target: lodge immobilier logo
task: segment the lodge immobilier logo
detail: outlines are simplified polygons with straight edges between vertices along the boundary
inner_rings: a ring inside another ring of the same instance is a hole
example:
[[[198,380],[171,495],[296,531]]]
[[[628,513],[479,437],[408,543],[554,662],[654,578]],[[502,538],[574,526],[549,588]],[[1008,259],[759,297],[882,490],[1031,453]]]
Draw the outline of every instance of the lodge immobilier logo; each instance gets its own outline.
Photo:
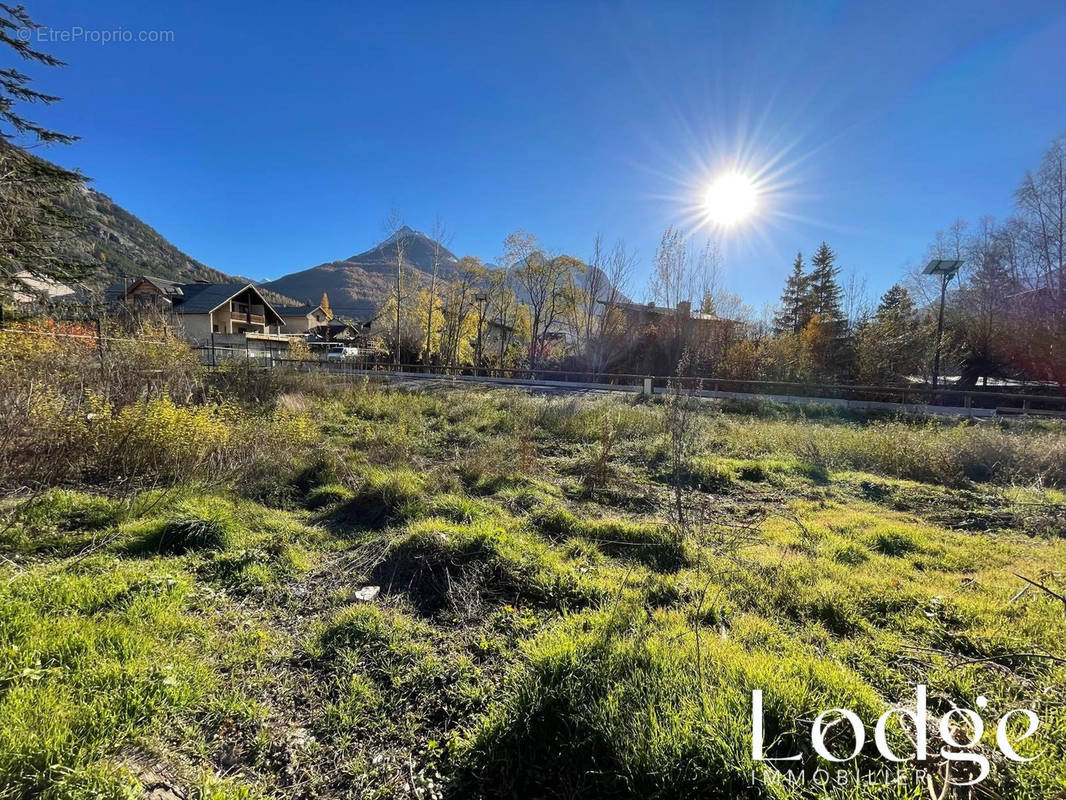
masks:
[[[914,708],[894,707],[884,712],[874,724],[874,742],[881,757],[892,764],[929,761],[928,741],[929,719],[926,704],[927,690],[925,685],[918,684]],[[937,722],[936,730],[943,745],[939,751],[939,757],[950,763],[960,762],[972,765],[963,775],[967,780],[949,779],[949,783],[959,786],[978,784],[986,778],[990,769],[988,757],[977,750],[985,732],[985,723],[979,712],[973,709],[956,707],[944,714]],[[866,727],[858,715],[847,708],[831,708],[821,712],[810,727],[810,743],[815,753],[826,761],[838,764],[850,762],[858,756],[866,743]],[[1033,710],[1018,708],[1007,711],[996,723],[996,744],[1006,758],[1016,762],[1034,761],[1039,755],[1023,757],[1015,749],[1017,744],[1035,734],[1040,724],[1039,716]],[[755,762],[781,762],[780,770],[804,758],[800,752],[769,757],[764,752],[763,690],[752,690],[752,757]],[[903,755],[895,753],[888,741],[888,723],[894,715],[909,719],[914,730],[913,751]],[[842,721],[846,721],[851,727],[850,753],[833,753],[826,743],[826,733]],[[1010,730],[1010,720],[1016,716],[1024,717],[1027,722],[1024,731]],[[978,696],[975,704],[983,710],[989,702],[984,696]],[[969,728],[969,737],[964,741],[960,739],[960,727]]]

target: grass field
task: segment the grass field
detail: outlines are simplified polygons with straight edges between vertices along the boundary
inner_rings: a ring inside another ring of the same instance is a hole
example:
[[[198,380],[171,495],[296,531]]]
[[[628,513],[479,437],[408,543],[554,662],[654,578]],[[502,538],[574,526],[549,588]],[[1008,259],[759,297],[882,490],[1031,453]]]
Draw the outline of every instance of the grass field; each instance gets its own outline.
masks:
[[[284,394],[266,404],[301,420],[314,442],[298,456],[270,451],[238,481],[201,479],[132,492],[107,482],[6,501],[0,567],[0,798],[203,797],[487,797],[929,797],[929,788],[904,764],[902,781],[893,784],[871,741],[853,761],[827,765],[861,778],[799,786],[767,780],[751,755],[751,690],[762,689],[768,754],[802,753],[794,768],[819,767],[810,747],[810,723],[824,708],[851,708],[871,728],[882,710],[914,701],[916,684],[927,684],[930,718],[988,699],[979,751],[990,760],[990,774],[973,795],[961,788],[944,796],[1048,799],[1066,793],[1066,600],[1066,473],[1066,431],[1055,422],[971,423],[803,415],[802,410],[701,404],[678,421],[669,404],[609,398],[537,398],[503,390],[432,388],[408,392],[369,384],[343,390]],[[1037,710],[1042,726],[1017,749],[1034,761],[1011,762],[996,748],[996,720],[1014,707]],[[836,725],[827,740],[832,750],[850,752],[849,731]],[[906,730],[888,726],[897,753],[912,749]],[[927,766],[938,793],[945,776],[939,757]],[[955,782],[968,775],[965,762],[953,762]],[[256,448],[254,425],[241,434]]]

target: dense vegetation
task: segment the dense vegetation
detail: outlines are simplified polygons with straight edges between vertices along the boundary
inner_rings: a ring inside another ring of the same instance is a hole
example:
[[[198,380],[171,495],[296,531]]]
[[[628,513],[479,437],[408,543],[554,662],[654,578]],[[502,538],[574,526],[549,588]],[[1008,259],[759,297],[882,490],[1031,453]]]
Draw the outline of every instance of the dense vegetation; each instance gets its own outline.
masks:
[[[1066,694],[1064,588],[1066,439],[1059,423],[981,423],[806,415],[794,409],[698,404],[680,395],[651,403],[617,399],[531,397],[518,392],[328,383],[320,376],[261,373],[242,366],[203,374],[181,344],[143,333],[138,344],[111,344],[101,371],[92,340],[0,335],[2,505],[0,577],[0,797],[124,797],[142,790],[199,797],[768,797],[922,797],[922,784],[788,787],[751,774],[751,689],[764,689],[768,747],[809,752],[809,721],[826,707],[850,707],[870,725],[888,705],[912,702],[916,683],[928,684],[931,717],[989,698],[982,750],[993,764],[984,786],[1005,797],[1045,798],[1066,785],[1066,722],[1054,713]],[[1039,759],[1019,765],[997,755],[994,721],[1017,706],[1037,709],[1044,726],[1019,748]],[[879,771],[886,766],[869,747],[846,768]],[[904,731],[889,729],[901,753]],[[943,764],[930,765],[939,788]]]

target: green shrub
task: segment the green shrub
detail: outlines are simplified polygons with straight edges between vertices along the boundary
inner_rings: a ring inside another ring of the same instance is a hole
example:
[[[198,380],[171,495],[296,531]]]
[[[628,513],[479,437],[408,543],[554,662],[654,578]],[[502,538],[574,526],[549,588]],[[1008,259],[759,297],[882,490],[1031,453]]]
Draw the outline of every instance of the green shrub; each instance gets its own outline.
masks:
[[[30,529],[45,529],[50,526],[62,531],[83,530],[97,530],[108,527],[118,522],[122,516],[122,509],[119,504],[105,497],[74,491],[53,489],[21,506],[15,521]]]
[[[876,531],[873,537],[872,545],[874,549],[881,553],[889,556],[900,557],[917,551],[921,548],[916,538],[911,532],[901,529],[889,528]]]
[[[492,510],[484,503],[460,494],[447,493],[433,498],[428,504],[427,513],[434,516],[442,517],[456,523],[471,523],[490,515]]]
[[[572,537],[582,537],[595,543],[604,552],[615,557],[636,560],[658,569],[675,569],[687,563],[689,559],[679,538],[666,526],[657,522],[644,522],[619,518],[581,519],[560,504],[552,503],[532,515],[531,522],[538,531],[553,539],[564,539]]]
[[[850,566],[857,566],[863,563],[869,559],[869,554],[865,548],[858,544],[853,542],[849,542],[837,546],[832,552],[831,557],[838,563]]]
[[[722,463],[718,458],[695,458],[688,464],[688,471],[691,481],[699,488],[705,491],[716,492],[726,492],[736,481],[736,472],[730,466]]]

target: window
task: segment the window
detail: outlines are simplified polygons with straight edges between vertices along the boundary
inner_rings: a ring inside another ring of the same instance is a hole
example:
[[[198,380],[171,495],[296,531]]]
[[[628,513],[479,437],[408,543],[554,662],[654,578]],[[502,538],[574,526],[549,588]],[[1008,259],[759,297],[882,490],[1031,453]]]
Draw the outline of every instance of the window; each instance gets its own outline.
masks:
[[[220,330],[219,325],[215,324],[214,326],[213,324],[213,332],[216,333],[220,332]]]

